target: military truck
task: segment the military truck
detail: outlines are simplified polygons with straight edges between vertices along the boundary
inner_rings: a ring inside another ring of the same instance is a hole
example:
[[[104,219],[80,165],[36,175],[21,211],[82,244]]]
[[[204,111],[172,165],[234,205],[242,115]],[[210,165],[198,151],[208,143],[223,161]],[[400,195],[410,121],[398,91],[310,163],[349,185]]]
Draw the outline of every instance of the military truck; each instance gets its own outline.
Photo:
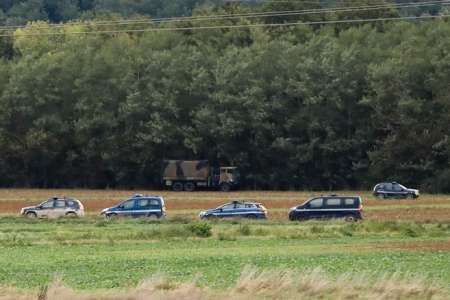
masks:
[[[162,182],[165,187],[169,187],[174,191],[193,191],[197,188],[211,188],[218,189],[225,192],[238,188],[239,184],[239,174],[236,167],[215,167],[211,166],[208,160],[164,160],[162,168]]]

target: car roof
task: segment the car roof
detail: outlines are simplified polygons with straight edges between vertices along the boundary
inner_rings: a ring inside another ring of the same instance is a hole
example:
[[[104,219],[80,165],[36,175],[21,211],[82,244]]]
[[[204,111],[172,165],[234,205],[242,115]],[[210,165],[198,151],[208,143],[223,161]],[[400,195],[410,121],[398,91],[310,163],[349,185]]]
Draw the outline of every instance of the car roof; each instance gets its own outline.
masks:
[[[131,199],[140,198],[157,198],[161,199],[163,198],[162,196],[154,195],[146,195],[140,194],[136,194],[132,196]]]

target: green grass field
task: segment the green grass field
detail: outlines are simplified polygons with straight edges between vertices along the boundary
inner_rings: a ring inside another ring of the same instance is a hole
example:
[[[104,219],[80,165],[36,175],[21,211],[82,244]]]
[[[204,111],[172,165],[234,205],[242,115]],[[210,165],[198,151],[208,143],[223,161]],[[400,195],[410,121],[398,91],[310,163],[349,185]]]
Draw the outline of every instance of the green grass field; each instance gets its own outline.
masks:
[[[4,189],[0,191],[0,299],[36,299],[41,290],[46,300],[73,299],[93,300],[146,299],[250,299],[262,290],[260,298],[297,299],[450,299],[450,198],[446,195],[423,195],[417,200],[379,200],[372,197],[369,192],[340,192],[363,195],[364,218],[362,222],[327,221],[287,222],[287,209],[320,192],[245,192],[222,193],[213,192],[181,193],[148,191],[143,193],[150,194],[160,193],[165,197],[169,219],[161,221],[142,219],[107,220],[97,215],[100,210],[132,195],[135,191],[46,190]],[[53,195],[68,195],[82,199],[89,216],[80,219],[30,220],[17,215],[21,207],[40,202]],[[253,221],[246,220],[197,222],[199,210],[219,205],[234,198],[261,201],[269,210],[269,220]]]
[[[219,289],[231,286],[238,278],[243,268],[249,265],[264,269],[281,269],[308,270],[318,267],[335,277],[343,273],[397,273],[407,278],[421,278],[450,288],[450,224],[445,222],[424,224],[404,221],[386,222],[367,221],[353,224],[338,221],[293,223],[281,221],[230,221],[207,223],[178,219],[160,222],[141,219],[110,221],[98,218],[47,220],[31,220],[15,217],[1,217],[0,222],[0,259],[1,263],[0,284],[23,288],[37,288],[52,281],[53,277],[60,276],[67,285],[77,289],[129,288],[134,286],[140,281],[157,273],[179,282],[195,279],[202,285]]]

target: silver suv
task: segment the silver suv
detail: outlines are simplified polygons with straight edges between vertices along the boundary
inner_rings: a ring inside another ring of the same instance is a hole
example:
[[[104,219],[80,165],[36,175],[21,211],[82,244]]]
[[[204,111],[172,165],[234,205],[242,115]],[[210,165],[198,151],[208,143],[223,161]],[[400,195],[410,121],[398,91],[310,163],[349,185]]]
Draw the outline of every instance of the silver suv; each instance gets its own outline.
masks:
[[[21,209],[21,215],[25,216],[29,218],[48,218],[71,217],[80,217],[84,216],[84,206],[79,200],[71,198],[63,198],[53,197],[42,203],[38,205],[34,206],[26,207]]]

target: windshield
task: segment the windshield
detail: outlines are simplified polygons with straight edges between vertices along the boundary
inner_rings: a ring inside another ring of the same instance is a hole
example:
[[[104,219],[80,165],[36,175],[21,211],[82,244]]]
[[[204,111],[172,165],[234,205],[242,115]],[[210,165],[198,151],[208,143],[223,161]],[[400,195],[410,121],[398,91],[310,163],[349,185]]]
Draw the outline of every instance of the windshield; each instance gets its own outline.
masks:
[[[405,190],[406,190],[408,189],[404,186],[400,184],[398,184],[399,187]]]

